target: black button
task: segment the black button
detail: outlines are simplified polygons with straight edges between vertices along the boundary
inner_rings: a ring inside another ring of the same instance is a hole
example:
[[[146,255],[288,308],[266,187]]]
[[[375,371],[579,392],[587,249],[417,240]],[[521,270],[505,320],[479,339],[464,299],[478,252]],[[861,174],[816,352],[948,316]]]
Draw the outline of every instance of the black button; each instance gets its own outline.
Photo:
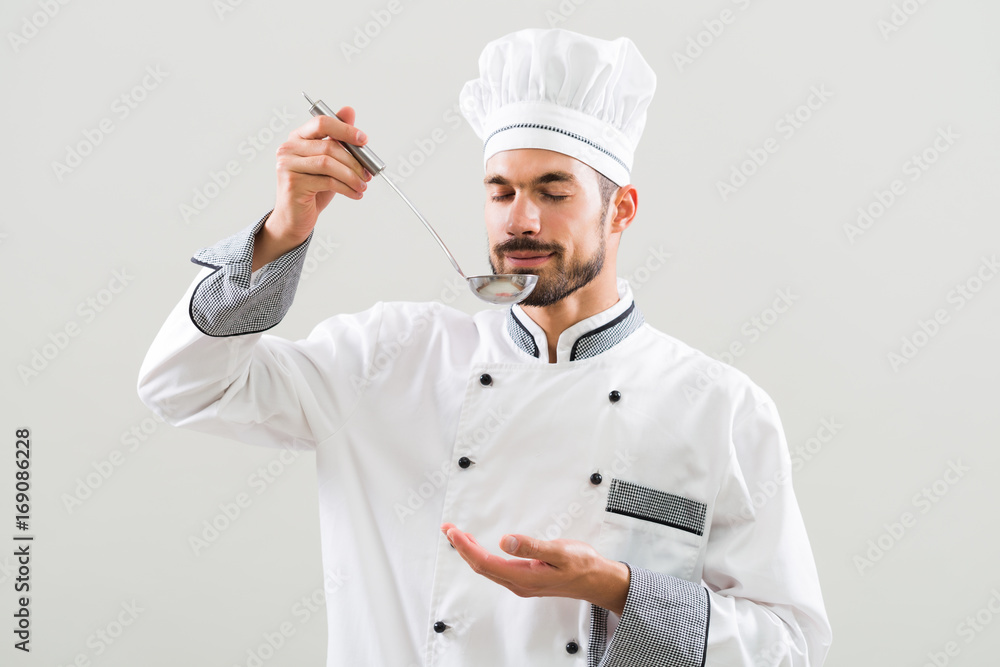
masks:
[[[463,469],[467,469],[473,463],[468,457],[462,456],[458,461],[458,465]]]
[[[482,374],[480,377],[480,383],[484,386],[488,386],[492,385],[492,377],[488,374]]]
[[[574,641],[570,641],[566,646],[566,650],[569,654],[573,654],[577,653],[579,649],[579,645]]]
[[[590,477],[590,482],[594,485],[600,485],[603,479],[601,474],[595,471]]]
[[[436,633],[441,633],[445,631],[449,627],[444,623],[440,621],[434,622],[433,628]]]
[[[621,396],[620,392],[616,390],[612,390],[609,395],[609,399],[612,403],[616,403],[620,400]]]

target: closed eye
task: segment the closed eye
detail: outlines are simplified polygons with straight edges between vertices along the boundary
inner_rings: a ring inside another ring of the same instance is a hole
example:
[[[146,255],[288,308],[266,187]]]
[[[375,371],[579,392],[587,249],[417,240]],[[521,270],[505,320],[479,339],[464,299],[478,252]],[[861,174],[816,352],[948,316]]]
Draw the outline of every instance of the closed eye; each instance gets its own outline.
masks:
[[[542,193],[542,196],[550,200],[556,201],[565,199],[569,196],[552,195],[547,193]],[[497,202],[502,201],[512,196],[513,193],[510,193],[502,195],[495,195],[491,197],[492,200]]]

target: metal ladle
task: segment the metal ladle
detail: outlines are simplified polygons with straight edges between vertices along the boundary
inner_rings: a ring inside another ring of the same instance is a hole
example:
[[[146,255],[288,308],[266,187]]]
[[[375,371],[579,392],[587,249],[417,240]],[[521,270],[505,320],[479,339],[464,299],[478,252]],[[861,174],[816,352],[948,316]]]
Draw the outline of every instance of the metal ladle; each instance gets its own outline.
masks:
[[[517,303],[525,299],[535,287],[538,277],[532,274],[505,274],[466,276],[455,259],[442,240],[428,222],[385,172],[385,163],[367,146],[358,146],[338,141],[366,169],[373,175],[381,175],[417,216],[434,238],[448,257],[456,271],[467,281],[472,292],[481,300],[494,304],[510,304]],[[322,100],[313,101],[303,92],[304,98],[311,104],[309,111],[313,116],[326,115],[340,119]]]

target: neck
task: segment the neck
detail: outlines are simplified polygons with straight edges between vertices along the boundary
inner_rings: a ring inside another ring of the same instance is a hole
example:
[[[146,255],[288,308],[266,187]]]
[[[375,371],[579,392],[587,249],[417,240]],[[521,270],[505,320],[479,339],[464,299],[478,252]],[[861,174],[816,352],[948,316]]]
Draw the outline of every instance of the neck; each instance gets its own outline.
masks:
[[[549,363],[555,363],[557,358],[556,351],[560,335],[567,329],[577,323],[609,308],[619,301],[614,263],[610,263],[595,280],[558,302],[548,306],[521,306],[525,313],[544,330],[548,344],[548,355]]]

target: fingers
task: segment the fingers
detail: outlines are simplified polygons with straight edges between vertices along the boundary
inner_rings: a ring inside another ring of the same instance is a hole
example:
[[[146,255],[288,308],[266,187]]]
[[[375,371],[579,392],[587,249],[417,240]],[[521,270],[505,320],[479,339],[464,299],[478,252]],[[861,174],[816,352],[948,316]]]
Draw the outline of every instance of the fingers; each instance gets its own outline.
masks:
[[[489,564],[490,560],[503,561],[503,559],[488,553],[471,535],[458,529],[453,524],[447,523],[442,526],[442,531],[463,558],[475,569]]]
[[[315,139],[323,139],[327,137],[356,145],[362,145],[367,142],[367,137],[362,131],[353,125],[354,117],[354,111],[349,107],[344,107],[338,114],[339,118],[325,115],[316,116],[300,127],[292,131],[288,138]]]
[[[311,140],[296,138],[294,131],[290,139],[277,148],[277,166],[279,186],[292,200],[322,192],[341,194],[356,200],[360,199],[372,177],[346,149],[337,142],[328,140]]]
[[[371,180],[371,176],[358,161],[338,142],[325,139],[318,140],[314,139],[310,140],[292,136],[275,151],[279,161],[278,169],[281,170],[281,162],[282,158],[289,160],[301,158],[326,157],[330,160],[321,160],[310,163],[295,162],[288,165],[293,170],[302,173],[315,173],[338,178],[338,174],[348,175],[351,171],[356,179],[354,184],[344,179],[339,179],[350,185],[353,185],[355,190],[362,190],[359,183]],[[349,171],[344,171],[337,168],[338,164],[343,166]],[[321,168],[316,171],[301,171],[310,168]]]
[[[510,534],[502,537],[500,541],[500,548],[511,555],[523,558],[540,560],[558,568],[564,562],[566,555],[565,547],[554,541],[544,541],[528,536],[516,534]]]
[[[500,541],[500,548],[505,552],[523,559],[534,559],[555,567],[565,562],[570,552],[571,544],[563,540],[546,541],[520,534],[509,534],[503,536]],[[473,536],[460,530],[451,523],[446,523],[440,528],[456,548],[460,545],[456,542],[466,542],[474,547],[483,554],[489,554],[476,540]],[[509,563],[517,562],[495,557],[497,560]]]
[[[358,199],[367,188],[367,182],[348,166],[326,154],[309,156],[279,156],[278,161],[279,180],[286,183],[292,190],[304,192],[334,191]]]
[[[451,536],[453,544],[458,552],[474,572],[495,582],[509,587],[514,583],[513,579],[517,578],[516,571],[521,570],[526,561],[511,561],[489,553],[484,549],[470,536],[460,531],[454,531]]]
[[[342,144],[362,145],[368,140],[359,129],[354,127],[355,113],[351,107],[343,107],[336,116],[317,116],[291,132],[288,138],[276,151],[278,191],[274,209],[267,223],[271,229],[279,229],[281,234],[298,238],[304,237],[316,226],[318,216],[337,193],[356,200],[361,199],[372,177]]]
[[[457,551],[475,573],[504,587],[520,597],[555,596],[594,602],[619,613],[624,607],[629,585],[628,567],[614,564],[600,556],[588,543],[567,539],[543,540],[520,534],[505,534],[500,541],[501,549],[517,558],[508,559],[491,554],[479,545],[473,537],[447,522],[440,527]]]
[[[457,547],[456,540],[469,543],[477,548],[485,554],[487,553],[471,534],[462,531],[450,523],[444,523],[441,528],[442,531],[453,545]]]
[[[337,117],[343,122],[349,125],[354,125],[356,113],[352,107],[348,106],[345,106],[336,112]]]
[[[442,526],[442,531],[466,562],[478,573],[500,583],[508,584],[539,572],[550,570],[550,565],[537,560],[507,559],[491,554],[478,543],[473,536],[458,529],[452,524],[446,524]]]
[[[287,140],[278,150],[278,156],[283,154],[303,156],[327,155],[344,164],[354,171],[360,180],[370,180],[371,176],[356,159],[339,142],[361,146],[367,142],[367,137],[362,131],[353,125],[355,113],[351,107],[345,106],[338,113],[338,117],[321,115],[316,116],[290,133]]]

